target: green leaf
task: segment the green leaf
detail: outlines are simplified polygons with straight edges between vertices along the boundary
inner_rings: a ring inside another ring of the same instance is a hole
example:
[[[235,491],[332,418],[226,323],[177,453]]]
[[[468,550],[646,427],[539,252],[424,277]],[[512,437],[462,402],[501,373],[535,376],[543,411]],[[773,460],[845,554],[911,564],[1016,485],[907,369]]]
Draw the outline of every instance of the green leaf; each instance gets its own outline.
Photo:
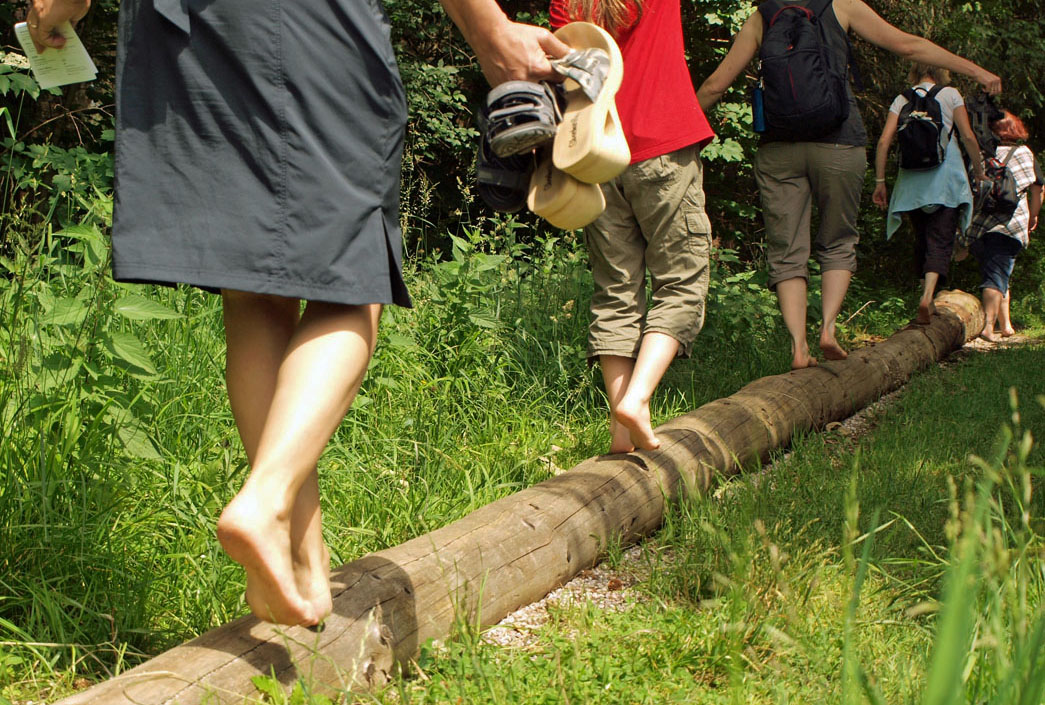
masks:
[[[399,333],[391,333],[386,336],[385,340],[387,345],[392,348],[402,350],[414,349],[418,347],[416,341],[410,336]]]
[[[40,323],[51,325],[80,325],[89,313],[89,307],[83,300],[67,297],[56,300],[46,313],[41,318]]]
[[[278,680],[273,676],[258,675],[251,678],[251,682],[259,692],[272,698],[275,703],[283,702],[284,698],[284,692],[282,687]]]
[[[183,318],[184,315],[175,311],[152,299],[136,294],[132,294],[119,298],[114,305],[114,310],[126,318],[133,320],[150,320]]]
[[[134,457],[150,460],[164,460],[162,456],[149,436],[138,427],[130,426],[122,426],[117,429],[117,435],[127,452]]]
[[[468,315],[469,320],[478,327],[488,329],[496,329],[500,327],[500,321],[490,313],[485,311],[473,313]]]
[[[114,356],[151,374],[156,374],[157,372],[145,347],[141,341],[132,334],[123,332],[113,332],[108,340],[104,341],[106,349]]]

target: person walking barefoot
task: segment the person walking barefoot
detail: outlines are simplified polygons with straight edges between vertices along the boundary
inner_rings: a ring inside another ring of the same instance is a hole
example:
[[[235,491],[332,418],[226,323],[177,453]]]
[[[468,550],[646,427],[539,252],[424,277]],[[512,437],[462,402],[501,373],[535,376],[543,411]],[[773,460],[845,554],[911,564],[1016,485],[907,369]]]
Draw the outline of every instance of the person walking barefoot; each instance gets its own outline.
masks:
[[[602,215],[583,230],[594,282],[588,340],[588,356],[600,364],[610,409],[610,453],[657,449],[661,445],[652,428],[650,401],[666,370],[677,356],[687,356],[703,324],[709,280],[710,222],[706,214],[700,149],[715,136],[696,99],[684,55],[680,0],[552,0],[550,16],[554,28],[576,20],[594,22],[614,35],[624,60],[624,80],[616,95],[616,105],[631,154],[631,162],[622,174],[601,186],[607,205]],[[653,290],[647,303],[646,278],[648,272]]]
[[[971,62],[951,53],[925,39],[906,33],[886,22],[862,0],[768,0],[750,15],[736,36],[730,50],[697,92],[701,107],[708,112],[761,50],[766,24],[763,13],[776,18],[785,7],[814,8],[820,12],[816,23],[823,28],[829,68],[844,79],[849,114],[840,125],[816,136],[797,137],[767,128],[755,157],[755,170],[766,228],[769,265],[769,287],[776,292],[780,309],[791,339],[792,370],[816,365],[806,338],[808,260],[812,251],[820,263],[822,274],[822,318],[819,339],[821,353],[827,360],[842,360],[848,356],[836,337],[836,321],[856,267],[857,219],[867,160],[865,150],[867,135],[848,79],[849,53],[847,35],[850,30],[867,41],[907,59],[944,68],[973,77],[992,95],[1001,91],[1001,79]],[[811,242],[810,221],[814,201],[819,211],[820,227],[815,242]]]
[[[227,387],[233,414],[251,467],[247,479],[217,520],[217,535],[223,549],[247,571],[246,600],[255,617],[280,624],[314,625],[330,613],[329,554],[323,542],[317,460],[355,397],[373,352],[383,304],[411,305],[401,275],[401,236],[398,222],[400,160],[406,113],[405,97],[388,35],[388,21],[380,4],[343,0],[276,0],[276,12],[259,12],[248,2],[168,3],[122,0],[117,55],[117,114],[113,242],[114,277],[117,281],[193,285],[222,295],[227,351]],[[564,56],[570,50],[546,29],[510,22],[494,0],[441,0],[472,47],[488,81],[556,79],[548,58]],[[84,17],[90,0],[32,0],[26,21],[39,51],[64,45],[56,26]]]

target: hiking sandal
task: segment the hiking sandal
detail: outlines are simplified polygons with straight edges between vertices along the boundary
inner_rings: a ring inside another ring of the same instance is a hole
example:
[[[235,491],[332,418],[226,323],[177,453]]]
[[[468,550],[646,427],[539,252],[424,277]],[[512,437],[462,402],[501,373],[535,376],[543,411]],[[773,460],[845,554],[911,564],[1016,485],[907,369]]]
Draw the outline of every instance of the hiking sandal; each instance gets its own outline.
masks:
[[[562,116],[561,107],[555,89],[546,83],[536,83],[525,81],[508,81],[496,87],[488,93],[486,106],[488,114],[486,131],[494,154],[500,157],[506,157],[527,152],[553,139],[556,133],[556,127]]]
[[[581,181],[594,184],[605,183],[620,174],[630,162],[630,152],[615,104],[615,95],[620,87],[623,75],[623,59],[617,44],[605,30],[591,23],[575,22],[564,26],[555,32],[556,37],[574,49],[569,55],[552,63],[558,72],[565,74],[564,88],[566,104],[553,145],[553,158],[555,166]]]
[[[566,230],[579,229],[589,224],[599,217],[606,207],[604,195],[598,185],[581,182],[569,174],[556,168],[549,150],[544,150],[543,154],[539,155],[538,163],[531,178],[527,203],[530,210],[556,227]]]
[[[528,153],[504,157],[495,155],[488,136],[486,108],[481,108],[477,117],[480,134],[476,168],[477,194],[492,209],[499,212],[512,213],[519,211],[526,205],[531,177],[534,167],[534,156]]]

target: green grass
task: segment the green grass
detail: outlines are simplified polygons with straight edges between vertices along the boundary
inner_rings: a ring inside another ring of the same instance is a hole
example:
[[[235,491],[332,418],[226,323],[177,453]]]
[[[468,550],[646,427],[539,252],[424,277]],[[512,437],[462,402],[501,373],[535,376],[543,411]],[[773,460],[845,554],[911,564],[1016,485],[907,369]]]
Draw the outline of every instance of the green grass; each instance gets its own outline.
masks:
[[[428,648],[420,666],[429,679],[406,680],[379,698],[405,701],[604,702],[736,701],[797,702],[840,697],[840,654],[866,670],[894,703],[922,692],[910,669],[928,669],[934,621],[931,615],[908,617],[905,609],[935,600],[945,571],[953,506],[967,479],[985,475],[966,459],[970,451],[994,459],[999,430],[1010,414],[1005,388],[1016,385],[1026,428],[1042,428],[1035,347],[996,353],[920,377],[869,438],[855,441],[834,433],[799,438],[793,457],[758,484],[746,477],[725,484],[721,497],[676,508],[651,546],[651,556],[670,554],[644,587],[653,600],[627,616],[563,610],[557,623],[577,626],[581,641],[571,645],[564,630],[548,629],[538,654],[491,649],[466,627],[444,650]],[[213,522],[247,471],[224,393],[220,303],[202,292],[119,286],[107,276],[106,245],[97,230],[86,227],[42,240],[39,250],[5,258],[0,303],[0,698],[52,699],[69,691],[78,677],[99,678],[244,613],[242,572],[217,548]],[[441,261],[423,261],[406,272],[416,308],[386,310],[377,352],[358,399],[320,463],[326,539],[337,563],[407,540],[603,451],[608,441],[601,378],[583,359],[590,278],[576,242],[548,240],[524,249],[508,237],[492,255],[476,230]],[[666,420],[787,367],[787,343],[765,293],[745,274],[717,273],[709,320],[692,359],[674,364],[654,402],[655,421]],[[902,297],[873,294],[879,302],[856,313],[872,293],[857,287],[845,317],[856,314],[843,332],[850,339],[887,334],[906,316]],[[852,510],[861,507],[860,532],[873,511],[890,526],[878,533],[867,561],[843,539],[858,529]],[[858,565],[867,573],[853,609],[853,587]],[[1040,575],[1025,609],[1040,611]],[[1025,462],[1041,466],[1036,446]],[[1040,523],[1040,498],[1031,513]]]
[[[893,703],[1040,702],[1045,695],[1044,596],[1045,506],[1039,489],[1043,454],[1022,429],[1045,429],[1045,411],[1036,397],[1044,391],[1037,368],[1044,350],[1039,344],[972,356],[964,363],[917,376],[897,402],[876,414],[874,432],[857,440],[835,433],[805,436],[769,474],[744,476],[726,483],[719,495],[676,507],[657,536],[645,548],[653,569],[643,587],[651,599],[626,613],[605,613],[585,605],[558,610],[533,649],[505,649],[484,644],[467,629],[437,655],[424,654],[418,670],[424,677],[400,685],[388,702],[808,703],[813,702]],[[1006,384],[1024,401],[1014,415]]]

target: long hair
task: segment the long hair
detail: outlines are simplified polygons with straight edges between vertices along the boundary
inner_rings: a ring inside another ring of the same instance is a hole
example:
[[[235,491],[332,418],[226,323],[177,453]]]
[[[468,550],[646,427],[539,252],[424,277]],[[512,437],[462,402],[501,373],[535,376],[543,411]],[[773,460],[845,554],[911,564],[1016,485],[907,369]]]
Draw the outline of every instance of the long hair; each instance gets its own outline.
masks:
[[[594,23],[602,27],[615,36],[621,31],[635,25],[641,16],[644,0],[567,0],[566,5],[570,17]]]
[[[1012,145],[1027,140],[1029,136],[1029,134],[1022,120],[1007,110],[1003,110],[1004,116],[1000,119],[990,123],[990,128],[997,136],[1003,144]]]
[[[913,62],[908,74],[908,82],[913,85],[919,82],[923,77],[928,76],[937,84],[941,86],[946,86],[950,84],[951,80],[951,75],[949,70],[932,65],[919,62]]]

